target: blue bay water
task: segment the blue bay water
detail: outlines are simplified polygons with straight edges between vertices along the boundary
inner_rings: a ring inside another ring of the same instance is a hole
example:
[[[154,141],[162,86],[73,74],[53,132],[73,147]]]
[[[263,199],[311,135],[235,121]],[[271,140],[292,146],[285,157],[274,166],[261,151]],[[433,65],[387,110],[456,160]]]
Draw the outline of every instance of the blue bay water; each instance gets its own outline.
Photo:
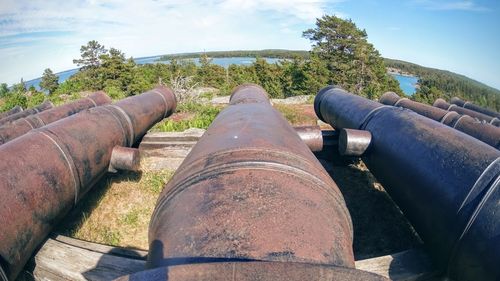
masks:
[[[411,95],[415,94],[418,81],[419,77],[409,76],[405,76],[397,74],[390,74],[399,82],[400,86],[400,87],[403,91],[405,95],[411,96]]]

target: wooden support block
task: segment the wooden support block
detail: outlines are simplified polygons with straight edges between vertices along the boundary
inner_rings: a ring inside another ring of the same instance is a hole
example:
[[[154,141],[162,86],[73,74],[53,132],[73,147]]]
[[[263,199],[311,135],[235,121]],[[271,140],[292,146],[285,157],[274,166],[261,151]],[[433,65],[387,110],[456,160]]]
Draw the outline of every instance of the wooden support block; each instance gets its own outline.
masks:
[[[34,263],[33,274],[35,280],[51,280],[55,281],[64,280],[97,280],[111,280],[124,275],[144,270],[145,266],[145,260],[134,259],[115,255],[113,248],[109,253],[105,254],[78,247],[49,238],[33,258],[32,263]],[[123,251],[117,250],[121,253]]]
[[[422,249],[411,249],[405,251],[389,255],[357,261],[355,263],[356,268],[378,274],[389,278],[392,280],[408,281],[419,280],[431,280],[435,277],[436,273],[428,256]]]
[[[32,273],[36,280],[93,280],[97,281],[104,280],[112,280],[121,276],[144,270],[146,262],[147,251],[115,247],[93,243],[58,235],[54,235],[46,241],[30,262],[33,268]],[[385,276],[393,280],[403,281],[418,280],[435,280],[436,273],[426,253],[420,249],[412,249],[391,255],[356,261],[356,268]]]

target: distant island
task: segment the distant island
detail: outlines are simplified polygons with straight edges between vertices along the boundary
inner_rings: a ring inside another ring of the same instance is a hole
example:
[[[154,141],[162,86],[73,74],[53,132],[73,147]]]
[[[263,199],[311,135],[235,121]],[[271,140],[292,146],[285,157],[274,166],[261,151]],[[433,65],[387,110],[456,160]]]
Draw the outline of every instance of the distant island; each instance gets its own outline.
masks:
[[[299,57],[303,59],[309,59],[310,55],[309,51],[301,50],[270,49],[266,49],[262,50],[245,50],[223,51],[198,52],[184,53],[162,55],[159,59],[159,61],[165,61],[175,59],[183,59],[198,58],[203,55],[205,55],[211,58],[217,58],[240,57],[250,57],[257,58],[255,57],[267,58],[290,59]]]

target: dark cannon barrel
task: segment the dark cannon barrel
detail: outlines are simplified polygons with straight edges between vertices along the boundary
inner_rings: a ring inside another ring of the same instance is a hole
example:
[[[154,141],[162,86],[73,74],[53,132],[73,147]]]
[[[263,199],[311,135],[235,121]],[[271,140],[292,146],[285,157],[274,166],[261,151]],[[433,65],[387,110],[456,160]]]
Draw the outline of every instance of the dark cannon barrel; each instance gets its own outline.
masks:
[[[103,92],[97,92],[86,97],[76,101],[53,108],[28,116],[0,126],[0,145],[27,133],[33,129],[41,127],[89,108],[111,103],[111,99]]]
[[[368,130],[372,135],[371,146],[363,158],[370,170],[383,185],[416,229],[438,265],[451,277],[457,280],[498,280],[500,276],[500,216],[500,195],[499,182],[500,168],[499,151],[472,137],[409,110],[385,105],[349,93],[339,88],[332,86],[321,89],[315,100],[315,110],[319,118],[337,129],[347,128]]]
[[[7,111],[3,112],[0,113],[0,120],[6,117],[23,111],[23,108],[20,106],[18,105]]]
[[[41,104],[32,108],[24,110],[14,114],[12,114],[2,119],[0,119],[0,126],[7,123],[12,122],[18,119],[23,118],[27,116],[39,113],[45,110],[53,108],[54,106],[51,101],[46,101]]]
[[[449,111],[454,111],[458,113],[463,115],[467,115],[477,119],[480,121],[483,121],[493,125],[497,127],[500,127],[500,119],[479,112],[466,108],[461,107],[454,104],[450,104],[443,99],[439,98],[434,102],[433,106]]]
[[[265,91],[257,85],[245,84],[235,89],[230,98],[230,105],[219,114],[183,162],[159,196],[149,227],[149,250],[147,267],[154,270],[123,277],[122,280],[163,280],[201,280],[225,280],[236,273],[238,280],[307,280],[307,274],[317,273],[314,280],[331,280],[334,275],[343,276],[345,280],[385,280],[385,278],[355,269],[352,242],[353,236],[351,219],[343,198],[337,186],[295,131],[279,112],[273,108]]]
[[[451,103],[459,106],[465,108],[481,113],[488,115],[492,117],[500,118],[500,114],[496,111],[486,108],[482,107],[470,102],[466,101],[463,100],[457,97],[453,97],[450,101]]]
[[[0,272],[4,271],[9,280],[14,280],[35,249],[45,238],[51,229],[87,192],[98,179],[105,174],[109,167],[113,148],[123,146],[131,146],[155,123],[170,115],[176,107],[175,97],[171,91],[164,87],[159,87],[140,95],[129,97],[113,104],[95,107],[34,130],[5,144],[0,146],[0,195],[0,227]]]
[[[424,104],[410,100],[407,98],[401,98],[396,93],[388,92],[383,94],[379,100],[383,104],[402,107],[409,109],[417,113],[456,129],[476,138],[500,150],[500,128],[477,120],[467,115],[462,115],[453,111],[447,111],[443,109]]]

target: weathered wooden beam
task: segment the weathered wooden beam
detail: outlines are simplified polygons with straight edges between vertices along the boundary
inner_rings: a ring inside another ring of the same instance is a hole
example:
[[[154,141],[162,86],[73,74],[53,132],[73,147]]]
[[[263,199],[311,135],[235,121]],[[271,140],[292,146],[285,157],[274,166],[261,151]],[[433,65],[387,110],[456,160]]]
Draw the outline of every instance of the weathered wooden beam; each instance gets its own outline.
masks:
[[[56,281],[63,280],[96,280],[112,280],[120,276],[143,270],[145,265],[145,260],[134,259],[116,255],[112,252],[116,251],[112,249],[106,254],[87,249],[78,247],[49,238],[43,245],[36,255],[32,258],[34,263],[33,274],[35,280],[52,280]],[[117,252],[122,253],[124,249],[116,249]]]
[[[436,276],[436,273],[429,258],[425,252],[421,249],[416,248],[393,254],[369,259],[361,260],[355,262],[356,268],[382,275],[391,279],[392,280],[410,281],[417,280],[430,280]]]
[[[56,234],[52,234],[51,238],[59,242],[65,243],[65,244],[83,249],[104,254],[109,254],[111,253],[116,256],[120,256],[133,259],[146,260],[148,252],[144,250],[137,249],[131,248],[126,248],[116,247],[95,243]]]
[[[35,280],[93,280],[97,281],[106,280],[112,280],[120,276],[144,270],[147,251],[108,246],[70,238],[60,235],[56,235],[46,241],[38,252],[31,260],[32,272],[26,273],[34,275]],[[393,280],[428,280],[433,278],[435,274],[430,260],[424,251],[420,249],[412,249],[403,252],[364,260],[356,261],[356,268],[386,276]]]

